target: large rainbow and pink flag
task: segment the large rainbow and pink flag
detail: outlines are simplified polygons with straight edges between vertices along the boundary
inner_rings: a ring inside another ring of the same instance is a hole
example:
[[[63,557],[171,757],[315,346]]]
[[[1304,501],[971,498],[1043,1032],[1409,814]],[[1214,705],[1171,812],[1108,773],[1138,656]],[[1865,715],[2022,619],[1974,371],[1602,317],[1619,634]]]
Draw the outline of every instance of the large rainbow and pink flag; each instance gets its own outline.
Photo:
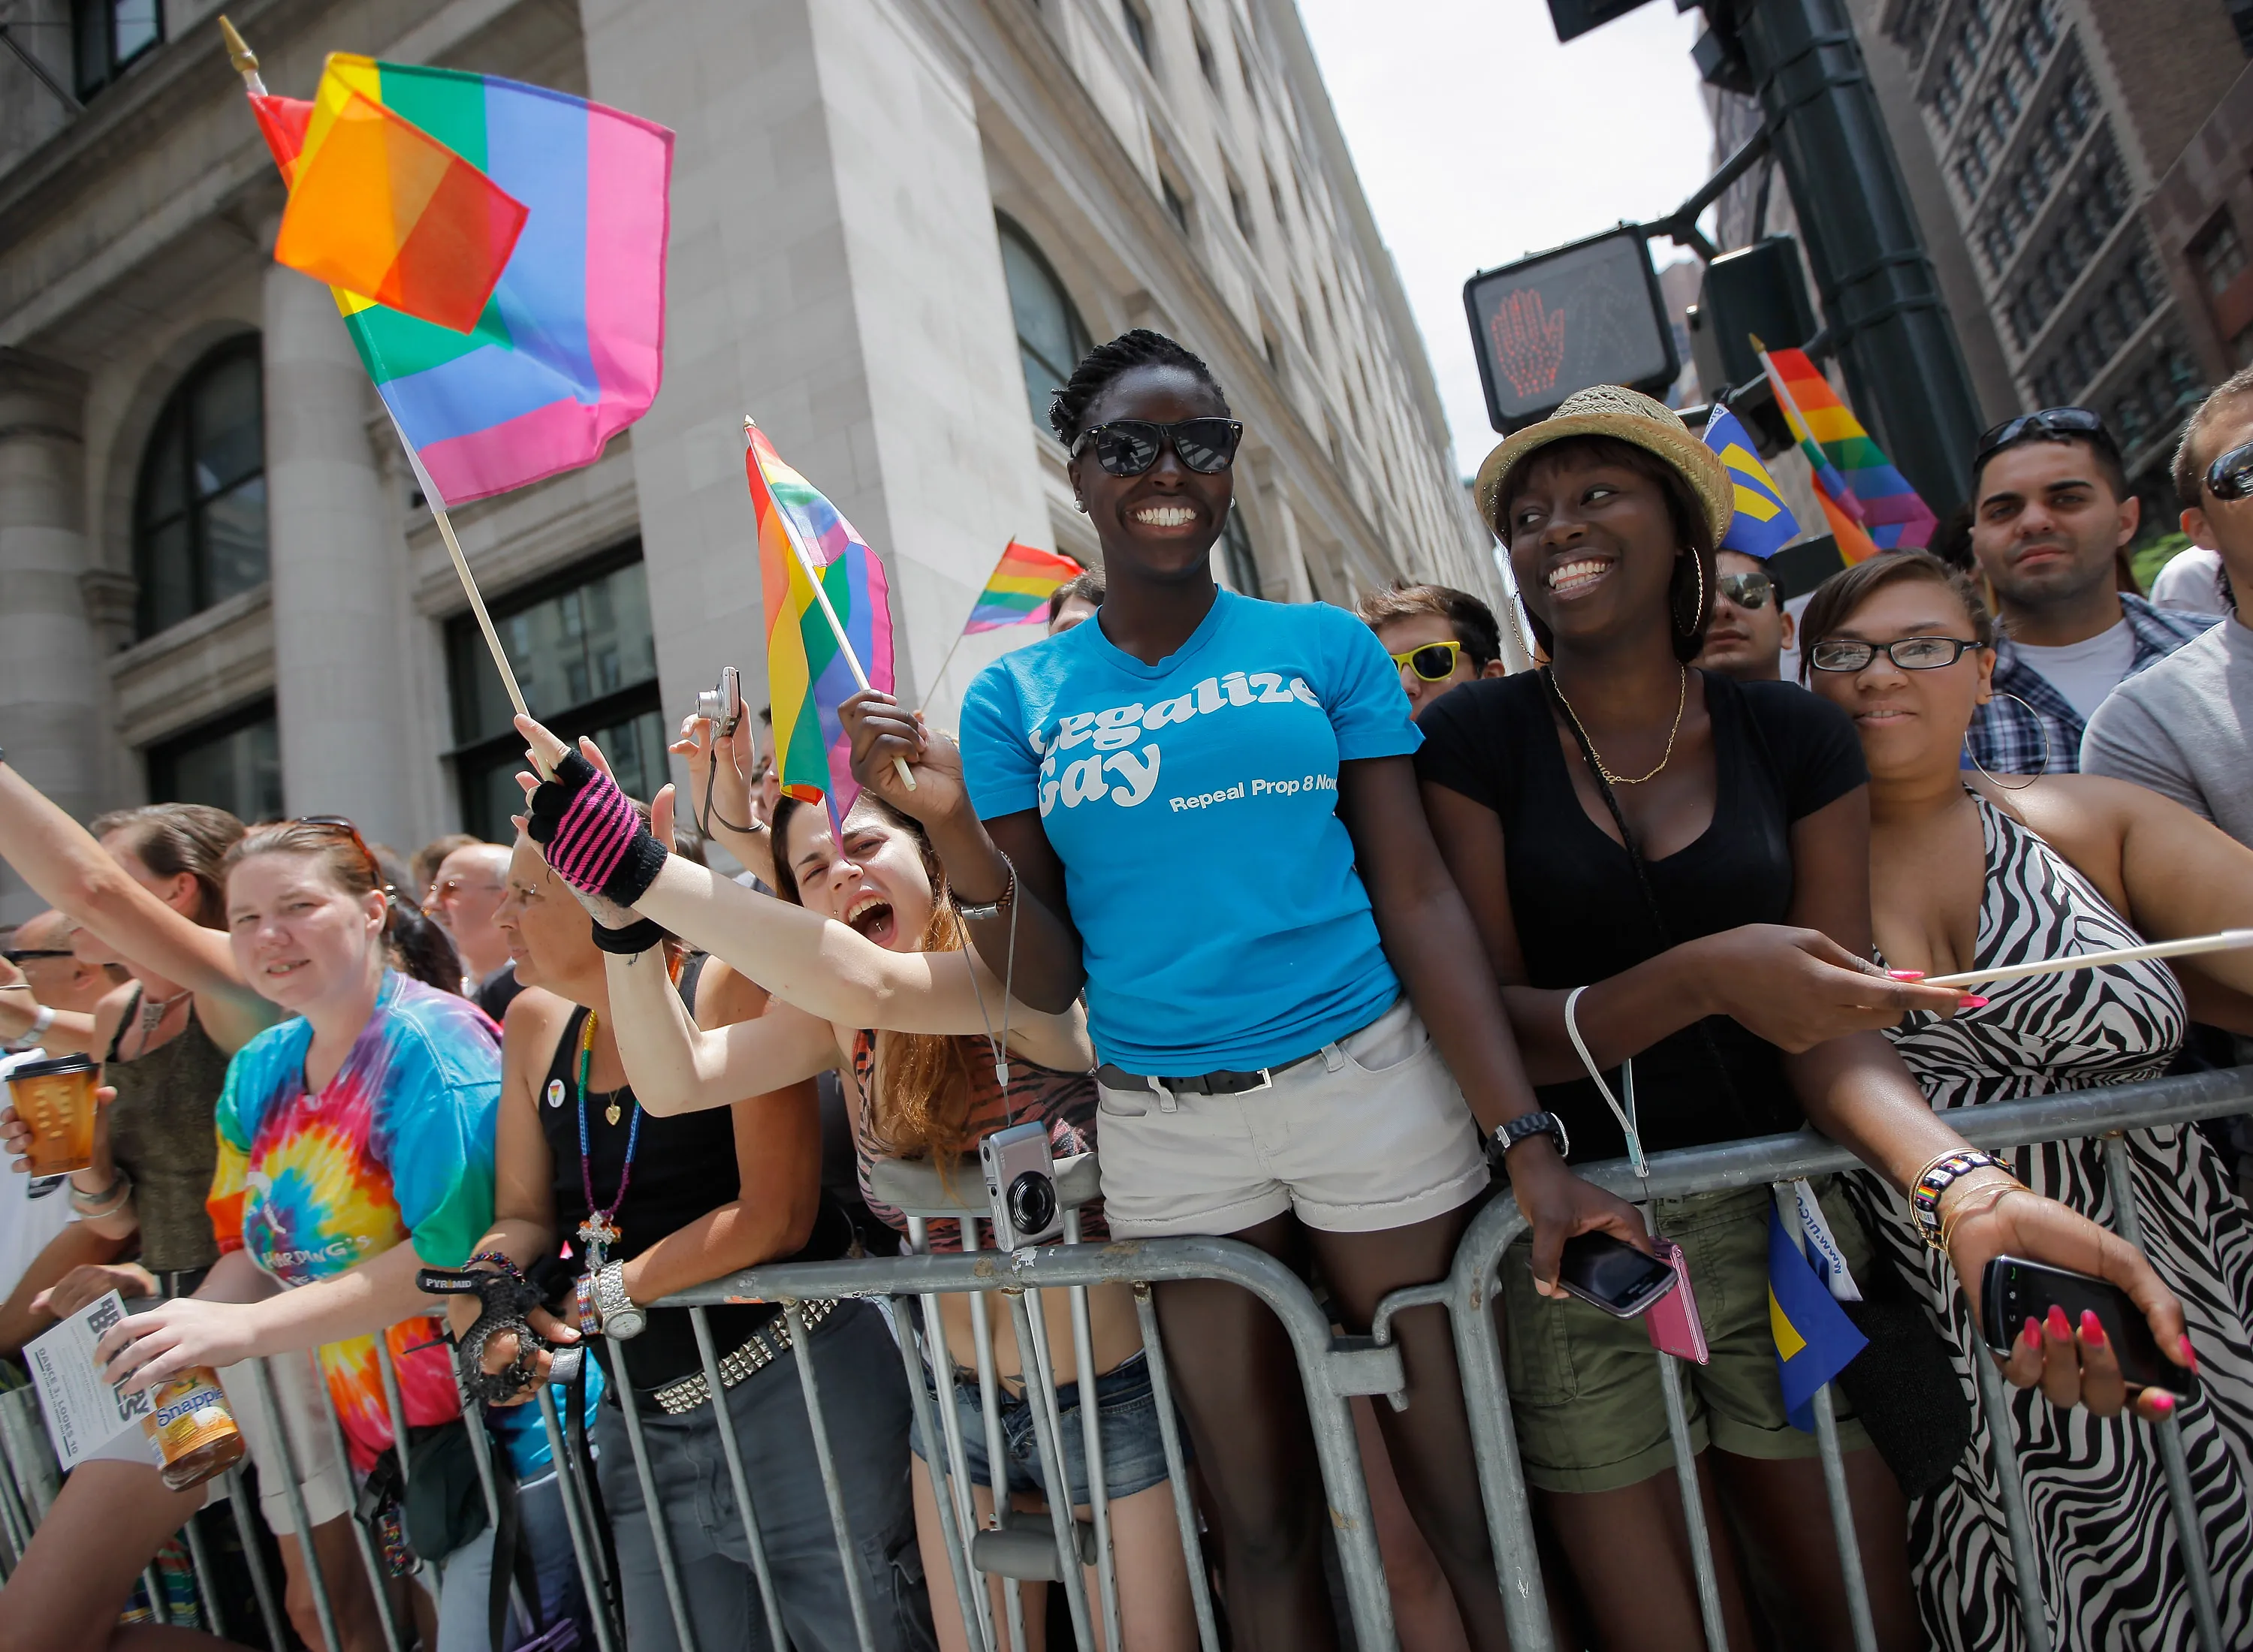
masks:
[[[849,809],[860,789],[851,775],[849,747],[838,708],[861,686],[853,666],[856,660],[871,687],[890,694],[895,684],[893,638],[888,587],[882,562],[832,503],[779,457],[764,432],[746,419],[746,471],[757,524],[777,774],[785,792],[806,802],[827,799],[838,819]],[[843,634],[841,638],[816,596],[813,580],[816,577]]]
[[[587,464],[652,404],[662,376],[664,275],[673,135],[663,127],[577,97],[492,76],[331,53],[312,101],[251,93],[255,115],[291,191],[276,258],[331,282],[348,330],[436,504],[454,505],[505,491]]]
[[[1925,547],[1937,524],[1935,514],[1868,434],[1803,351],[1793,347],[1759,352],[1792,435],[1813,469],[1816,493],[1845,561],[1851,565],[1880,551]]]

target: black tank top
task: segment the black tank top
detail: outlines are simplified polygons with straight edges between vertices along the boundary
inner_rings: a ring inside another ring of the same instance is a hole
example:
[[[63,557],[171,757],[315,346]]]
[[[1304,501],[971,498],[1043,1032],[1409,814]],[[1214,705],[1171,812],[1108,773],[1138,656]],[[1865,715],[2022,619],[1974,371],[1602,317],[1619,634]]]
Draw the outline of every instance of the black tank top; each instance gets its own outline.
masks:
[[[628,1260],[719,1206],[737,1199],[741,1188],[730,1109],[720,1107],[666,1118],[642,1112],[630,1182],[612,1220],[621,1234],[610,1251],[612,1260]],[[537,1112],[554,1163],[553,1194],[560,1235],[579,1252],[576,1227],[589,1213],[582,1175],[576,1091],[579,1039],[589,1011],[579,1007],[569,1016],[537,1097]],[[702,1369],[688,1311],[656,1309],[641,1335],[621,1344],[629,1377],[638,1390],[661,1387]],[[630,1088],[587,1094],[588,1176],[598,1207],[607,1208],[617,1196],[638,1107]],[[772,1305],[727,1305],[707,1310],[716,1353],[723,1358],[780,1313]],[[825,1196],[808,1244],[787,1260],[830,1259],[847,1252],[852,1233],[841,1211]],[[615,1100],[619,1111],[617,1125],[608,1123],[606,1111]]]
[[[218,1161],[215,1107],[224,1086],[229,1058],[213,1043],[190,1005],[186,1024],[176,1037],[129,1061],[118,1054],[137,1017],[143,999],[137,989],[104,1058],[102,1080],[118,1091],[108,1118],[115,1162],[134,1178],[141,1265],[156,1273],[186,1272],[212,1266],[220,1253],[206,1206]]]

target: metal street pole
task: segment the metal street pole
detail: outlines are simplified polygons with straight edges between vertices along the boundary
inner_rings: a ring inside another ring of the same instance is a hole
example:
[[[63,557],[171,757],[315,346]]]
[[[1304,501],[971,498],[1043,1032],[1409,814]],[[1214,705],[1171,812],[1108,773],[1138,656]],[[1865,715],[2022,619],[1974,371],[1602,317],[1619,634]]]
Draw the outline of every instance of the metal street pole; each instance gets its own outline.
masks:
[[[1943,516],[1969,497],[1971,457],[1983,423],[1974,392],[1883,121],[1845,0],[1706,0],[1705,9],[1717,33],[1734,35],[1768,122],[1771,143],[1796,210],[1831,338],[1838,345],[1852,396],[1893,460],[1929,505]]]

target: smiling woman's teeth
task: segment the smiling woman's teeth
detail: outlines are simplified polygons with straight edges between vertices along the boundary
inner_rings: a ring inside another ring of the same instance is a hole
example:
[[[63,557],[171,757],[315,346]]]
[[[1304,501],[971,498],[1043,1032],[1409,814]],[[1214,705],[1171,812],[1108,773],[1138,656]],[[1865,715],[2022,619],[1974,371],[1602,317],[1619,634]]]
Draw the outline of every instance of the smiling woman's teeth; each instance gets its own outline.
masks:
[[[1148,505],[1133,512],[1133,519],[1143,524],[1162,527],[1186,526],[1195,519],[1196,512],[1193,508],[1183,505]]]
[[[1608,571],[1608,563],[1601,560],[1590,559],[1566,563],[1551,570],[1547,576],[1547,587],[1553,592],[1573,589],[1594,582]]]

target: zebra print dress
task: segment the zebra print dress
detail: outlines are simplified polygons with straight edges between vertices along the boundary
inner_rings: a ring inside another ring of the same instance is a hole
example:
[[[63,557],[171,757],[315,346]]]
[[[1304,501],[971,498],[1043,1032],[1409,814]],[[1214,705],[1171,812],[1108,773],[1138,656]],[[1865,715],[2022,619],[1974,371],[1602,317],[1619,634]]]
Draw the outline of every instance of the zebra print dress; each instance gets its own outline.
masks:
[[[1948,1484],[1912,1505],[1910,1550],[1925,1630],[1934,1646],[1953,1649],[2017,1648],[2026,1644],[1992,1459],[1975,1440],[2007,1427],[2018,1446],[2054,1646],[2062,1652],[2138,1652],[2197,1645],[2187,1587],[2152,1430],[2127,1415],[2106,1420],[2049,1406],[2037,1391],[2010,1391],[2007,1418],[1986,1415],[1969,1361],[1988,1357],[1949,1268],[1916,1237],[1902,1198],[1868,1172],[1847,1179],[1868,1229],[1911,1281],[1922,1281],[1978,1422],[1977,1434]],[[2228,1647],[2253,1645],[2253,1223],[2208,1141],[2194,1126],[2166,1126],[2128,1134],[2145,1253],[2182,1301],[2205,1388],[2181,1412],[2180,1431]],[[2184,997],[2166,965],[2150,961],[1998,984],[1986,1007],[1945,1021],[1915,1014],[1889,1035],[1936,1110],[2152,1077],[2173,1057],[2187,1028]],[[1977,964],[2004,964],[2138,944],[2139,938],[2081,875],[2032,832],[1981,800],[1987,878],[1976,945]],[[2009,1155],[2028,1185],[2111,1227],[2116,1222],[2099,1143],[2081,1140],[2018,1149]]]

